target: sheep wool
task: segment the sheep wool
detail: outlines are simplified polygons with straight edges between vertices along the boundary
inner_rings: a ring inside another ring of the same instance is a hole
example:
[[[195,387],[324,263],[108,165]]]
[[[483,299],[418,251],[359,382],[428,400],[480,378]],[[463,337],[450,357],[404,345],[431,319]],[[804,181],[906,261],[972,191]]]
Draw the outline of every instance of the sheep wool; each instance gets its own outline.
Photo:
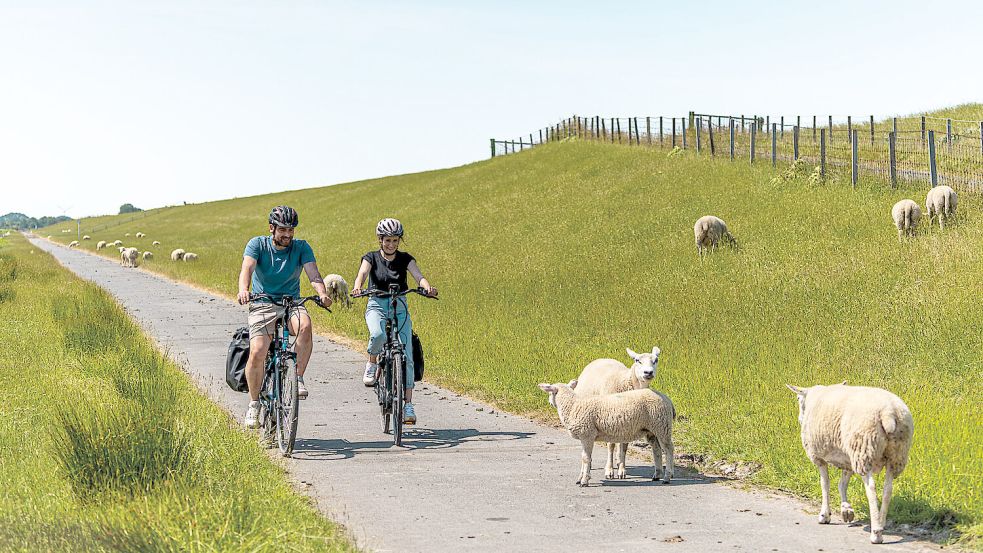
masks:
[[[144,260],[148,260],[153,258],[153,253],[149,251],[145,251],[142,253],[142,257]]]
[[[905,199],[896,203],[892,209],[892,217],[898,232],[899,241],[902,241],[903,236],[914,236],[919,221],[921,216],[921,211],[917,203],[909,199]]]
[[[121,248],[120,252],[121,262],[121,266],[126,267],[137,267],[137,263],[139,258],[139,253],[137,249],[131,247],[129,248]]]
[[[340,302],[347,307],[351,307],[351,300],[349,296],[349,288],[348,284],[343,277],[337,274],[330,274],[324,277],[324,283],[329,296],[333,302]]]
[[[718,243],[722,240],[734,249],[738,249],[738,244],[734,236],[730,233],[726,224],[723,220],[715,216],[709,215],[705,215],[696,221],[694,228],[694,232],[695,242],[698,253],[702,258],[704,251],[708,249],[712,251],[716,250]]]
[[[170,256],[172,261],[178,261],[182,260],[185,254],[185,250],[180,248],[172,251]]]
[[[188,252],[183,255],[183,261],[188,262],[194,262],[198,260],[198,256],[196,253]]]
[[[951,187],[942,185],[931,188],[926,197],[926,213],[929,219],[929,224],[931,225],[933,217],[937,217],[939,222],[940,229],[944,229],[944,221],[955,216],[957,204],[957,194]]]
[[[97,244],[96,249],[99,250],[106,248],[107,244],[106,241],[99,241]]]

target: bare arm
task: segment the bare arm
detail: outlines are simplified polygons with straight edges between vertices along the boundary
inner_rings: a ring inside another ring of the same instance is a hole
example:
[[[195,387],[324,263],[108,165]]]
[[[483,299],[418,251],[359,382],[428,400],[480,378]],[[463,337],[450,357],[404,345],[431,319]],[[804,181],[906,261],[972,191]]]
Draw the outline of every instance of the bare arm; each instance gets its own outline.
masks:
[[[368,276],[368,274],[371,269],[371,264],[362,258],[359,270],[353,285],[352,294],[358,294],[362,292],[362,288]]]
[[[318,295],[323,306],[328,307],[331,305],[332,301],[329,297],[322,277],[315,261],[311,261],[303,265],[303,268],[309,279],[313,288],[314,288]]]
[[[238,288],[237,301],[241,304],[246,304],[249,300],[249,290],[253,273],[257,264],[257,260],[249,256],[244,256],[242,265],[238,281]]]
[[[408,266],[408,271],[417,282],[419,286],[425,289],[428,295],[435,296],[437,295],[437,289],[430,284],[428,280],[424,277],[415,260],[411,260]]]

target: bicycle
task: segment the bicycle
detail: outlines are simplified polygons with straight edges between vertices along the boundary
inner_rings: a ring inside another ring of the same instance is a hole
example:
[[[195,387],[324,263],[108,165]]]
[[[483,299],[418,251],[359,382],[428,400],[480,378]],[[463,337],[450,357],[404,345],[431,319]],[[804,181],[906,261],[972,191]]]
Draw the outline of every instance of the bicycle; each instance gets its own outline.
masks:
[[[321,305],[318,296],[310,296],[294,299],[290,296],[276,297],[266,294],[250,294],[250,302],[257,300],[268,300],[275,305],[286,308],[276,322],[273,338],[266,358],[264,379],[260,394],[260,426],[263,430],[263,439],[268,443],[275,441],[284,457],[289,457],[292,453],[296,437],[299,405],[296,354],[292,349],[288,320],[292,309],[303,305],[308,301],[313,301],[330,313],[330,309]]]
[[[389,299],[390,307],[386,322],[386,341],[378,359],[378,363],[381,373],[374,386],[379,403],[382,416],[384,433],[392,433],[395,446],[401,446],[402,437],[405,384],[405,347],[400,341],[396,311],[398,299],[414,292],[429,299],[438,299],[437,297],[428,295],[423,288],[411,288],[399,293],[397,285],[391,284],[387,293],[376,289],[369,289],[351,297],[356,298],[368,296]]]

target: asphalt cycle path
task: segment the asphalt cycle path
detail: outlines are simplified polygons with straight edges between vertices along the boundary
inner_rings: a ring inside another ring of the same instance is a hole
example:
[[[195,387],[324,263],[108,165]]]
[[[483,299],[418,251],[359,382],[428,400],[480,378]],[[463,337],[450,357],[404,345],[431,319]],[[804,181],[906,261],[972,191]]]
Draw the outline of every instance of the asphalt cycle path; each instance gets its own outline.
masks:
[[[575,485],[580,469],[580,444],[561,429],[546,427],[424,382],[418,384],[415,396],[419,425],[407,427],[402,448],[395,447],[390,436],[383,433],[375,394],[361,383],[365,355],[315,335],[314,352],[306,378],[311,397],[300,403],[298,435],[294,457],[285,460],[288,473],[327,516],[347,526],[360,547],[375,551],[610,551],[734,552],[905,551],[939,550],[937,546],[888,532],[883,545],[870,545],[867,522],[844,525],[835,513],[833,525],[817,525],[818,508],[781,495],[740,490],[690,471],[678,470],[670,486],[652,481],[651,453],[630,459],[627,480],[603,479],[605,448],[595,447],[591,486],[583,489]],[[246,309],[227,299],[197,290],[143,270],[121,268],[118,262],[34,237],[31,241],[75,273],[107,290],[209,396],[241,422],[249,398],[226,387],[224,372],[227,349],[234,329],[245,325]]]

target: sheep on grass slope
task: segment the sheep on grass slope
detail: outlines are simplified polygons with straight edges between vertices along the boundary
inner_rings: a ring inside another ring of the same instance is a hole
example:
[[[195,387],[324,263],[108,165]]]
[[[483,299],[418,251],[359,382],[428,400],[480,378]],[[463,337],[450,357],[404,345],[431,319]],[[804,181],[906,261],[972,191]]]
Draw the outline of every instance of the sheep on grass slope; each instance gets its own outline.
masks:
[[[192,252],[188,252],[183,255],[183,261],[188,262],[194,262],[198,260],[198,255]]]
[[[170,256],[172,261],[178,261],[182,260],[185,254],[185,250],[180,248],[172,251]]]
[[[79,241],[75,240],[72,240],[68,245],[69,248],[75,248],[79,246]]]
[[[107,246],[107,242],[105,241],[99,241],[97,244],[96,249],[99,250],[100,250],[106,247]]]
[[[630,369],[616,359],[598,359],[588,364],[576,380],[577,384],[575,390],[578,395],[586,396],[612,394],[637,389],[648,388],[656,374],[660,352],[659,347],[653,347],[651,353],[640,354],[626,348],[627,355],[635,361]],[[605,478],[614,478],[617,469],[617,478],[621,479],[625,478],[626,465],[615,463],[615,448],[620,447],[620,459],[625,459],[628,443],[617,444],[607,443],[608,456],[605,468]]]
[[[944,229],[944,221],[955,216],[957,204],[957,194],[951,187],[942,185],[931,188],[926,197],[926,213],[929,219],[929,225],[931,225],[933,217],[938,217],[940,229]]]
[[[153,246],[157,246],[161,245],[160,241],[154,240],[152,243]]]
[[[654,480],[661,478],[665,484],[670,483],[673,472],[673,453],[672,428],[676,413],[673,405],[667,396],[650,389],[633,390],[621,393],[597,396],[579,396],[574,391],[576,380],[569,384],[539,384],[540,389],[548,393],[550,404],[557,410],[561,423],[575,439],[580,440],[582,445],[582,461],[580,477],[576,483],[583,487],[587,486],[590,480],[591,458],[595,441],[605,441],[611,443],[627,443],[643,437],[653,448]],[[663,455],[665,464],[663,471]],[[626,461],[620,458],[622,464]]]
[[[84,235],[82,238],[82,240],[91,240],[91,237],[88,235]]]
[[[694,226],[694,234],[696,247],[699,255],[702,257],[705,249],[715,250],[719,242],[722,240],[734,249],[738,249],[738,244],[735,238],[729,231],[725,222],[716,216],[706,215],[697,220]]]
[[[892,209],[892,217],[898,232],[899,243],[903,238],[903,236],[914,236],[919,221],[921,216],[921,211],[917,203],[909,199],[905,199],[896,203]]]
[[[143,251],[142,256],[143,260],[148,260],[153,258],[153,253],[149,251]]]
[[[839,490],[841,501],[841,516],[846,523],[853,520],[854,512],[847,499],[847,489],[852,473],[858,473],[863,481],[870,510],[872,543],[881,543],[892,492],[893,479],[901,474],[907,463],[913,435],[913,420],[909,409],[901,399],[886,390],[871,387],[849,386],[843,384],[802,388],[786,385],[797,395],[802,442],[807,455],[819,470],[821,479],[822,502],[819,524],[828,524],[831,518],[828,464],[842,469]],[[886,469],[880,508],[877,499],[875,477],[882,469]]]

